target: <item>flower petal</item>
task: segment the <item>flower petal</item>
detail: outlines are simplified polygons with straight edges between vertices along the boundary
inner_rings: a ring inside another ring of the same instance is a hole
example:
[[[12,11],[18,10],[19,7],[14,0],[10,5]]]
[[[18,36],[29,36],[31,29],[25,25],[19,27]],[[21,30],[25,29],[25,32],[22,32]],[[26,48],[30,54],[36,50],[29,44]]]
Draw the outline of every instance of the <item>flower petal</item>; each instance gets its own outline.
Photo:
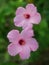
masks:
[[[30,57],[30,48],[28,46],[24,46],[22,49],[22,50],[19,55],[20,55],[20,57],[22,60],[27,59]]]
[[[24,22],[24,17],[19,15],[14,18],[14,22],[15,26],[19,26],[19,27],[23,26]]]
[[[26,8],[20,7],[16,10],[16,15],[22,15],[24,13],[25,9]]]
[[[31,18],[30,22],[34,24],[39,24],[41,20],[41,15],[38,13],[37,13]]]
[[[11,43],[12,42],[18,41],[19,37],[20,37],[19,32],[18,30],[13,30],[9,32],[7,36],[7,37]]]
[[[34,32],[31,27],[32,26],[26,28],[21,32],[21,36],[25,39],[29,38],[33,36],[34,36]]]
[[[23,29],[30,28],[32,29],[33,25],[29,22],[26,21],[23,26]]]
[[[28,43],[28,44],[30,47],[32,51],[36,51],[39,47],[38,42],[35,40],[37,39],[31,38],[27,41]]]
[[[37,9],[33,4],[29,4],[26,6],[26,10],[32,14],[35,14],[33,13],[37,12]]]
[[[14,56],[21,52],[22,50],[20,46],[16,44],[10,43],[12,44],[8,45],[8,53],[12,56]]]

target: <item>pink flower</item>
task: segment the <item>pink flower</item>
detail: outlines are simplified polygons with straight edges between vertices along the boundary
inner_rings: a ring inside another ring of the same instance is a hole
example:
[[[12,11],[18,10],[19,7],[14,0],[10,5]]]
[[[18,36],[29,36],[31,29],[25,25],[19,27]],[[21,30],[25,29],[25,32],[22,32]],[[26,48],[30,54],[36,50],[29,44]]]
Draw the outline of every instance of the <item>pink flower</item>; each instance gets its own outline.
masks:
[[[14,18],[14,22],[15,26],[22,27],[24,28],[32,24],[39,24],[41,19],[41,15],[37,12],[37,8],[32,4],[29,4],[25,7],[27,8],[19,7],[16,12],[16,17]]]
[[[15,56],[15,55],[19,54],[21,59],[23,60],[24,59],[28,59],[30,56],[30,52],[32,51],[36,51],[38,48],[38,42],[33,38],[31,37],[34,36],[33,30],[29,29],[31,28],[27,28],[25,29],[24,29],[20,34],[18,30],[13,30],[8,33],[7,37],[11,43],[11,44],[8,45],[8,52],[11,56]]]

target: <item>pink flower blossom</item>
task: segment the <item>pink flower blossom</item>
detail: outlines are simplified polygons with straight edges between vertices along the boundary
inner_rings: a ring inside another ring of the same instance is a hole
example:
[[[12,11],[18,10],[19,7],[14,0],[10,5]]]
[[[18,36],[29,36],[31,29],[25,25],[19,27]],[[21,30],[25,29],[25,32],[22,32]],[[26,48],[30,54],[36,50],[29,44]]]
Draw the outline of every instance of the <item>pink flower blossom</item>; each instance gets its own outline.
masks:
[[[31,28],[28,28],[24,29],[20,34],[18,30],[13,30],[8,33],[7,38],[9,39],[10,43],[8,46],[8,52],[11,56],[15,56],[15,55],[19,54],[21,59],[23,60],[24,59],[28,59],[30,56],[30,52],[32,51],[36,51],[38,48],[38,42],[36,41],[37,40],[31,37],[34,36],[33,30],[29,29]]]
[[[19,7],[16,11],[16,15],[14,19],[14,22],[15,26],[22,27],[24,28],[30,25],[31,24],[39,24],[41,19],[41,15],[37,12],[37,8],[32,4],[29,4],[25,7],[27,8]]]

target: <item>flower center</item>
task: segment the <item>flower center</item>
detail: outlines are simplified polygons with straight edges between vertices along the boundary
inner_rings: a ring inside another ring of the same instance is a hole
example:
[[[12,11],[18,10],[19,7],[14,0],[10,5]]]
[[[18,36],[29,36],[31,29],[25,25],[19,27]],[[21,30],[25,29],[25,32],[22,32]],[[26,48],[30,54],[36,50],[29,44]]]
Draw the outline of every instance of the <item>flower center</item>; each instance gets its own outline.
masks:
[[[31,18],[30,17],[30,15],[28,14],[24,14],[24,17],[27,19]]]
[[[25,42],[22,38],[20,41],[19,39],[19,44],[22,45],[26,44],[25,43]]]

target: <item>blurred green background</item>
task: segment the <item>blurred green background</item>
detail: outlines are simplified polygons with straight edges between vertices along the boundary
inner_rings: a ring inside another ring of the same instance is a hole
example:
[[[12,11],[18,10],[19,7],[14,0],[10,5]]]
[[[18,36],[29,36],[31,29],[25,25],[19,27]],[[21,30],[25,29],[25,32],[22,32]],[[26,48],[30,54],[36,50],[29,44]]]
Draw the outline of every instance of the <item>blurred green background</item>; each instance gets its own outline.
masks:
[[[49,65],[49,0],[0,0],[0,65]],[[39,13],[41,14],[42,19],[40,24],[38,25],[34,25],[35,38],[36,38],[39,43],[39,49],[35,52],[31,52],[31,55],[29,59],[28,60],[24,60],[22,61],[19,57],[18,55],[14,57],[12,57],[8,54],[7,49],[8,44],[9,46],[9,42],[7,38],[7,34],[10,30],[15,29],[17,29],[21,31],[21,28],[15,27],[13,21],[13,17],[14,19],[16,9],[20,6],[21,6],[25,7],[28,3],[32,3],[36,5]]]

